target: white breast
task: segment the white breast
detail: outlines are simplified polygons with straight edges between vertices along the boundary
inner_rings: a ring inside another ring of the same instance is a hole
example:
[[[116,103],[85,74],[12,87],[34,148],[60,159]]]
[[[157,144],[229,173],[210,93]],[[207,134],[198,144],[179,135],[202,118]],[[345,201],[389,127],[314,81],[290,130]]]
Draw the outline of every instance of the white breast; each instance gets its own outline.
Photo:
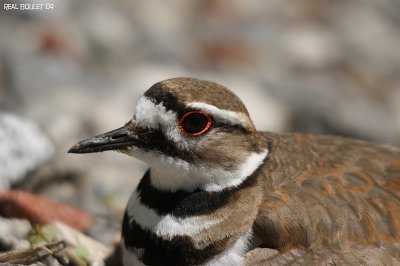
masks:
[[[231,248],[225,251],[219,256],[213,259],[204,265],[209,266],[222,266],[226,265],[235,266],[239,266],[244,264],[244,256],[249,247],[249,241],[252,235],[252,229],[250,229],[242,235]]]
[[[204,264],[206,266],[223,266],[227,265],[232,266],[239,266],[244,264],[244,260],[243,258],[249,246],[249,240],[252,234],[252,230],[250,228],[246,233],[242,235],[232,247],[224,252],[219,256]],[[123,266],[146,266],[139,260],[140,254],[144,250],[137,250],[139,249],[132,250],[128,250],[122,241],[123,253]]]

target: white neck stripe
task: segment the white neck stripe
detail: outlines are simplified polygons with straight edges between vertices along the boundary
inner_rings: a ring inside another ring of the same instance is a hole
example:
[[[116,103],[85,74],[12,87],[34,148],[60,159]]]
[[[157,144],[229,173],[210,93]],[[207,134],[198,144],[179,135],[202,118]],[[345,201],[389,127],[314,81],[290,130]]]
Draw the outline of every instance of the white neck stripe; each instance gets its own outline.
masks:
[[[239,165],[235,170],[226,170],[220,167],[215,167],[213,168],[206,165],[195,165],[180,159],[174,158],[164,155],[146,154],[147,159],[151,167],[151,181],[153,186],[161,190],[173,191],[180,190],[193,191],[198,188],[208,191],[221,191],[225,189],[238,186],[260,166],[269,153],[267,149],[260,153],[251,153],[243,164]]]
[[[134,220],[138,224],[144,229],[147,229],[154,233],[158,236],[165,239],[171,239],[175,236],[190,235],[196,234],[223,221],[221,219],[207,220],[196,218],[197,216],[185,218],[178,218],[171,215],[159,215],[154,210],[143,205],[140,201],[140,197],[135,189],[129,200],[127,208],[127,214],[130,221]]]

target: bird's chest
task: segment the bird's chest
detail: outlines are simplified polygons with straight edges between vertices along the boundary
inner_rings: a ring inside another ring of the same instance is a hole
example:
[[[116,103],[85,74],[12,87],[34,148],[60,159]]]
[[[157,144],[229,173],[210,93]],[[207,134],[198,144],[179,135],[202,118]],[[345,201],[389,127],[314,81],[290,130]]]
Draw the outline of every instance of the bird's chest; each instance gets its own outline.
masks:
[[[155,187],[142,185],[147,182],[144,177],[137,189],[130,198],[123,221],[122,232],[125,251],[125,259],[131,262],[124,265],[137,265],[132,261],[139,261],[147,265],[198,265],[208,263],[214,259],[226,254],[235,259],[240,260],[247,246],[251,228],[256,214],[255,208],[245,208],[241,205],[245,195],[255,196],[245,189],[238,194],[231,191],[217,193],[202,191],[195,191],[191,193],[181,191],[175,192],[155,191]],[[253,205],[254,201],[249,200],[249,204]],[[246,214],[240,208],[246,209]],[[246,218],[242,216],[247,214]]]
[[[172,197],[161,201],[155,206],[151,202],[147,202],[146,197],[138,197],[138,193],[134,192],[131,197],[125,215],[123,223],[122,233],[127,254],[134,255],[138,260],[150,265],[166,265],[165,262],[172,265],[196,265],[221,252],[218,246],[225,245],[226,240],[222,240],[212,243],[207,237],[208,232],[216,225],[220,224],[224,220],[220,217],[212,218],[204,214],[204,209],[194,205],[202,205],[203,200],[189,198],[178,200]],[[174,206],[167,206],[166,202],[175,202]]]

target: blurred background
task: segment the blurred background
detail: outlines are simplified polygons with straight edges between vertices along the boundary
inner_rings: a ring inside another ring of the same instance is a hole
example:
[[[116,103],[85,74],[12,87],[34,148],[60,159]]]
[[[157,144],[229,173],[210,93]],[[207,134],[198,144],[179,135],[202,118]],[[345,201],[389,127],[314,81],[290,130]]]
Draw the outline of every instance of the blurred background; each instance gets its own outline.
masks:
[[[129,196],[146,168],[144,164],[117,153],[78,155],[67,154],[67,149],[78,140],[119,127],[131,118],[138,98],[145,90],[158,81],[172,77],[187,76],[216,81],[231,89],[243,99],[258,130],[286,132],[291,131],[343,135],[393,145],[400,145],[400,2],[396,0],[301,0],[248,0],[172,0],[168,1],[144,0],[87,1],[69,0],[1,0],[0,13],[0,179],[0,192],[12,187],[24,189],[78,207],[94,217],[95,223],[88,234],[108,245],[118,240],[122,213]],[[54,10],[5,10],[6,3],[52,3]]]

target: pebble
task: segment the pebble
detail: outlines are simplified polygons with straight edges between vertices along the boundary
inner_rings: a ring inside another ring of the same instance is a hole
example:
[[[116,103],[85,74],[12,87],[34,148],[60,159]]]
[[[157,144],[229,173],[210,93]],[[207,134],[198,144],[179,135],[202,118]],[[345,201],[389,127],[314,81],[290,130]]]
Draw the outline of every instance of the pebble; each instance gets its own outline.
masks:
[[[8,113],[0,112],[0,181],[0,191],[4,191],[10,188],[12,184],[23,179],[29,171],[31,171],[49,159],[53,155],[54,151],[53,145],[49,139],[34,122],[16,115]]]
[[[2,248],[7,250],[28,248],[30,246],[26,238],[28,234],[32,228],[30,222],[24,219],[12,219],[4,218],[0,216],[0,245]]]

